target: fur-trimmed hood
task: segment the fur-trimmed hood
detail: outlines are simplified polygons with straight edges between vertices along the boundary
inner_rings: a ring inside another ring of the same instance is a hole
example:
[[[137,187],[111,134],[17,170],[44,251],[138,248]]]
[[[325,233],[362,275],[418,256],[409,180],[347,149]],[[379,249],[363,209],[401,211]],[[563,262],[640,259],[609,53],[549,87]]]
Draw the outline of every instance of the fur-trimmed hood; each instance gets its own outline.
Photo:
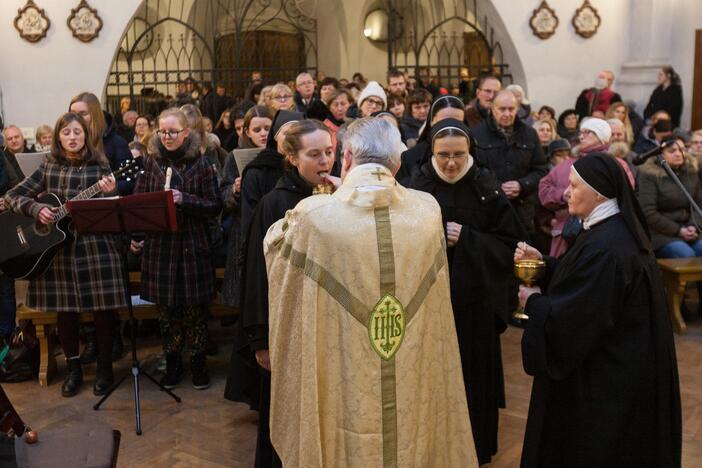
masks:
[[[663,167],[659,163],[657,158],[651,158],[643,164],[640,168],[648,173],[653,174],[659,177],[668,177],[667,173]],[[683,166],[673,171],[678,172],[682,171],[688,173],[697,173],[697,162],[687,154],[685,154]]]
[[[195,159],[201,157],[200,146],[200,136],[194,132],[191,131],[189,137],[184,141],[183,146],[185,149],[184,159]],[[160,159],[165,149],[161,142],[157,133],[154,133],[150,139],[147,146],[147,151],[149,155]]]

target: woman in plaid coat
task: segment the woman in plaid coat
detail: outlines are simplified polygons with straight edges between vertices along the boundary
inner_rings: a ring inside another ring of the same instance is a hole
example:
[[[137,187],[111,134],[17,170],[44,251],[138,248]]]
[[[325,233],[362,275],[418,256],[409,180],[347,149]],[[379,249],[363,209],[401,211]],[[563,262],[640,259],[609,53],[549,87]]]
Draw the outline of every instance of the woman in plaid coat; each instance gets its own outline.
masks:
[[[94,390],[95,395],[103,395],[113,383],[111,355],[111,321],[115,309],[126,306],[121,258],[116,237],[111,235],[79,235],[74,232],[75,240],[63,244],[56,253],[53,262],[42,276],[30,282],[26,300],[28,306],[41,310],[58,312],[58,335],[66,358],[69,372],[62,386],[62,396],[74,396],[79,390],[83,379],[79,356],[79,312],[93,311],[96,328],[99,355]],[[6,202],[13,211],[35,218],[44,225],[53,223],[54,210],[49,206],[35,201],[35,197],[43,192],[53,193],[66,201],[98,182],[103,195],[116,195],[116,185],[106,158],[92,146],[87,125],[80,115],[69,112],[59,118],[54,129],[51,154],[34,173],[6,194]]]
[[[223,207],[215,171],[207,159],[201,156],[199,136],[189,130],[185,114],[176,108],[163,111],[158,120],[159,129],[149,146],[153,153],[145,159],[144,172],[138,179],[135,192],[151,192],[164,190],[167,169],[172,168],[171,188],[177,209],[178,232],[172,233],[148,233],[144,242],[141,272],[142,298],[160,305],[160,323],[167,363],[166,374],[161,382],[166,388],[174,388],[180,380],[183,372],[181,354],[185,337],[190,342],[192,379],[195,389],[205,389],[210,385],[205,366],[205,347],[207,340],[206,307],[215,296],[214,277],[208,237],[208,219],[218,215]]]

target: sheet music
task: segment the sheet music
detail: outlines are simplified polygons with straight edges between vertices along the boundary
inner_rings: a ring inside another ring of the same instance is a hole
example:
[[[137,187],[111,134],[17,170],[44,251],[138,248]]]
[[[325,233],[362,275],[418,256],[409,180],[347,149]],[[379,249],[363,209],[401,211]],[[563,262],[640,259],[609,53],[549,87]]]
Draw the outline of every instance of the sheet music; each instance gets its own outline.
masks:
[[[261,152],[262,148],[253,148],[249,149],[236,149],[232,151],[236,162],[238,171],[240,175],[243,174],[245,167]]]
[[[41,152],[39,153],[17,153],[15,156],[20,167],[25,176],[28,177],[32,175],[40,166],[44,159],[51,154],[48,152]]]

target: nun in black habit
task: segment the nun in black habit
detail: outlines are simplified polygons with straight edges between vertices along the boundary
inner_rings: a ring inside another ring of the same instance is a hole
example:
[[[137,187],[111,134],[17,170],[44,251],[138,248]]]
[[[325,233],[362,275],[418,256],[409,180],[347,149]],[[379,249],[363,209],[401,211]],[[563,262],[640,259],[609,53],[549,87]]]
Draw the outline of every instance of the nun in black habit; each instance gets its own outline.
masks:
[[[531,399],[521,463],[522,467],[570,467],[665,468],[681,466],[681,409],[675,348],[664,295],[643,214],[620,165],[609,154],[597,153],[577,161],[571,170],[568,192],[570,213],[583,221],[584,230],[567,253],[558,260],[545,257],[547,268],[543,294],[539,288],[520,287],[519,298],[529,317],[522,340],[523,364],[527,373],[534,376]],[[542,257],[535,249],[521,242],[515,252],[515,259]]]
[[[396,175],[396,180],[405,187],[409,187],[414,172],[419,170],[422,163],[428,161],[431,156],[430,138],[429,138],[432,126],[445,119],[450,118],[463,121],[465,117],[465,104],[458,98],[451,95],[438,97],[432,104],[427,119],[421,129],[416,145],[410,149],[402,153],[401,158],[401,165]]]
[[[497,440],[499,408],[505,406],[503,371],[499,335],[505,330],[509,312],[508,299],[516,293],[515,286],[510,289],[513,265],[512,256],[518,242],[527,239],[527,234],[516,213],[491,172],[474,164],[470,151],[469,129],[461,122],[454,119],[445,119],[433,126],[427,140],[431,145],[433,154],[420,165],[419,171],[414,174],[410,187],[433,194],[440,206],[446,235],[452,302],[471,422],[479,464],[489,463],[497,450]]]

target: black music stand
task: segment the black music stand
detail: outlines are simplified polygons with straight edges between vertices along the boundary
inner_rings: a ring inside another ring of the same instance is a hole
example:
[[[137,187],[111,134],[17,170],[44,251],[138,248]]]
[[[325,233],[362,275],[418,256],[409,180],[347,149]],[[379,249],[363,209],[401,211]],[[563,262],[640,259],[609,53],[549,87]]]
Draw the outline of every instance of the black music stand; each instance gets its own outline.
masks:
[[[67,204],[75,228],[79,234],[120,234],[124,237],[136,232],[177,232],[175,208],[171,191],[137,194],[123,197],[70,201]],[[137,358],[135,322],[131,298],[128,262],[129,245],[127,242],[123,255],[123,269],[126,300],[128,305],[131,334],[132,360],[131,370],[121,377],[93,407],[97,411],[101,405],[125,380],[130,373],[133,377],[136,426],[136,435],[142,435],[139,388],[139,375],[143,374],[163,391],[173,397],[177,402],[181,402],[180,397],[164,387],[153,377],[143,370]]]

